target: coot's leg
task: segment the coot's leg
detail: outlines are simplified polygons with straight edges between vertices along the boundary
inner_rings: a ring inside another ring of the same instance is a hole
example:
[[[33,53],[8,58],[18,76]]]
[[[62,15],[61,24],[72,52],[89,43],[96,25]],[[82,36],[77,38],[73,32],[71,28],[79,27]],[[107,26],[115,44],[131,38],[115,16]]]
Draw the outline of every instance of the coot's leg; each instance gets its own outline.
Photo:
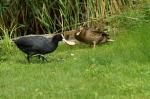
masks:
[[[40,60],[42,57],[42,60],[48,62],[48,61],[44,55],[40,54],[37,54],[33,56],[37,56]]]
[[[41,54],[36,54],[32,56],[39,58],[37,59],[39,59],[43,58],[41,56]]]
[[[46,60],[44,61],[48,62],[47,58],[43,55],[39,55],[41,56],[43,61]]]
[[[27,59],[29,63],[30,61],[30,59],[31,55],[27,55]]]
[[[40,58],[41,60],[41,55],[40,54],[37,55],[39,60]]]

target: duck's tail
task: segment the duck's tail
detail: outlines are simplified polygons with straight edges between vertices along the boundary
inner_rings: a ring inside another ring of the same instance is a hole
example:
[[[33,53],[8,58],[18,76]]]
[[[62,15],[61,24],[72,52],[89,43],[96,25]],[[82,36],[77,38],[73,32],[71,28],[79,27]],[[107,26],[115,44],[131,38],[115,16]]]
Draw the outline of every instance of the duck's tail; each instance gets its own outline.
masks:
[[[101,32],[103,37],[104,35],[106,37],[108,42],[113,42],[115,40],[111,39],[110,39],[109,35],[110,36],[109,34],[105,32]]]
[[[110,39],[106,40],[109,42],[114,42],[114,40]]]

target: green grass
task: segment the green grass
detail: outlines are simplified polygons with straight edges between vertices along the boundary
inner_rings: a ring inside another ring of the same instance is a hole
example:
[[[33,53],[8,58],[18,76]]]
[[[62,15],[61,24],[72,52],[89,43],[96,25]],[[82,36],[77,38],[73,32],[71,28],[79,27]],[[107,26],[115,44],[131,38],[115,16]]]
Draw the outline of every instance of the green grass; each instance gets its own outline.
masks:
[[[45,63],[36,59],[33,59],[33,62],[29,64],[25,58],[23,53],[18,50],[19,49],[14,49],[13,55],[9,55],[5,58],[1,58],[0,67],[0,99],[149,99],[150,97],[150,38],[150,29],[149,24],[145,24],[139,27],[134,27],[127,30],[122,29],[115,37],[114,35],[115,42],[101,45],[97,46],[95,49],[91,49],[88,45],[83,44],[75,46],[69,46],[61,44],[55,52],[47,55],[49,62]]]

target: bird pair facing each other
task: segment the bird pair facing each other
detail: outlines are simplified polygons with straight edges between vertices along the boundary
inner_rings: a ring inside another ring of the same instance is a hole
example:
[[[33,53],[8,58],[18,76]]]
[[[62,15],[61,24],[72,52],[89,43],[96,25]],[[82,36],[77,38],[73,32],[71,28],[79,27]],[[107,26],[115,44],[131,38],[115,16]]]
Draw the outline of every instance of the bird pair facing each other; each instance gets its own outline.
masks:
[[[64,34],[57,34],[53,36],[54,37],[49,38],[39,35],[31,35],[20,37],[16,39],[12,39],[12,40],[20,50],[27,54],[27,59],[30,63],[30,58],[33,56],[37,56],[37,57],[42,58],[42,60],[48,61],[47,60],[44,56],[44,54],[50,53],[54,51],[55,51],[58,46],[59,41],[63,41],[68,44],[70,45],[74,45],[74,43],[72,42],[70,42],[66,40],[65,39],[63,35]]]
[[[70,45],[75,45],[75,43],[74,42],[70,42],[65,39],[63,35],[64,34],[57,34],[53,36],[54,37],[49,38],[39,35],[32,35],[20,37],[16,39],[12,39],[17,46],[20,50],[27,54],[27,60],[30,61],[30,59],[32,56],[36,56],[40,58],[43,58],[41,59],[47,61],[47,60],[44,56],[44,54],[50,53],[54,51],[55,51],[58,46],[59,41],[63,41]],[[98,31],[92,28],[81,28],[74,31],[75,38],[79,41],[82,42],[92,45],[93,45],[94,48],[96,45],[96,44],[103,43],[109,41],[114,41],[110,39],[109,40],[109,35],[107,33]]]

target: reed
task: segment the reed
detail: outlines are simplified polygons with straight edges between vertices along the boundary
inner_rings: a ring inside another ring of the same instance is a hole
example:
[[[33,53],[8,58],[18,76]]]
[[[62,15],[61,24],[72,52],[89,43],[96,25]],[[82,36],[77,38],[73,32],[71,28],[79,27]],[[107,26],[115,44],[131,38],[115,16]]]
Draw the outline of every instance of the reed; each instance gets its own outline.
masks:
[[[12,50],[11,38],[10,40],[9,30],[1,25],[0,26],[0,30],[3,36],[0,38],[0,42],[1,46],[0,46],[2,50],[1,52],[5,53],[4,52],[6,53],[4,54],[10,54],[13,49]],[[3,40],[2,41],[2,39],[3,39]]]
[[[73,29],[79,27],[79,25],[95,26],[99,26],[100,25],[96,25],[101,22],[101,20],[120,12],[126,7],[124,6],[130,7],[131,3],[132,4],[131,0],[42,0],[38,1],[32,0],[2,0],[0,6],[0,16],[1,14],[0,20],[3,20],[3,24],[6,28],[11,27],[17,26],[24,25],[25,27],[18,28],[16,31],[18,36],[21,35],[31,34],[35,34],[52,33],[57,32]],[[62,20],[63,22],[63,30],[62,27]]]

